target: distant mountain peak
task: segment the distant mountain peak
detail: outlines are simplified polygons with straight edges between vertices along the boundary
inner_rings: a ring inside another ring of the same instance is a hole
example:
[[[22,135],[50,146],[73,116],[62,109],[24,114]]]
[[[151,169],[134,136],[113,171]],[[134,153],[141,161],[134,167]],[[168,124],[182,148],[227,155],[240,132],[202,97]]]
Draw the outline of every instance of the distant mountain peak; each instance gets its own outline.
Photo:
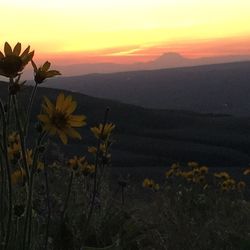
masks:
[[[164,57],[169,57],[180,58],[184,58],[182,55],[176,52],[165,52],[167,53],[163,53],[159,58]]]
[[[184,57],[180,54],[175,52],[168,52],[161,55],[161,56],[157,58],[154,62],[169,63],[174,64],[172,63],[177,63],[182,62],[188,60],[188,59]]]

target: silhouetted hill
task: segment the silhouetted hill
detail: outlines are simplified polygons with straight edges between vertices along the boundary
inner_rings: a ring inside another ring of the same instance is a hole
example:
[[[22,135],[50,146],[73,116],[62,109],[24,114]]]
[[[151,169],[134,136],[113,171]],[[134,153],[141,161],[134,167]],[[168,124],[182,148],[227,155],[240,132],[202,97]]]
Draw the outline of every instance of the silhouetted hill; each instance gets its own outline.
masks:
[[[95,74],[82,76],[58,78],[52,80],[46,85],[55,88],[60,88],[82,93],[97,97],[113,99],[149,108],[188,110],[199,112],[212,113],[222,113],[238,115],[250,115],[250,62],[240,62],[238,63],[232,63],[170,69],[146,71],[127,72],[108,74]],[[172,55],[177,58],[179,56]]]
[[[70,144],[61,148],[69,154],[85,154],[87,145],[95,145],[96,142],[90,134],[88,128],[102,122],[104,113],[107,106],[111,109],[109,119],[116,124],[115,137],[115,143],[113,149],[113,165],[125,167],[140,166],[166,166],[175,161],[185,162],[191,160],[199,161],[200,163],[215,166],[247,166],[250,162],[250,118],[228,116],[224,115],[201,114],[192,112],[167,110],[159,110],[147,109],[106,99],[100,99],[76,93],[70,93],[73,94],[78,103],[77,114],[85,114],[88,118],[88,126],[82,130],[83,137],[83,141],[76,141],[70,140]],[[59,92],[57,89],[39,88],[33,112],[33,122],[35,122],[35,114],[40,113],[40,105],[43,96],[47,96],[51,99],[55,99]],[[6,86],[0,85],[0,94],[1,98],[6,98]],[[22,98],[28,100],[27,95],[31,88],[28,88],[22,91]],[[21,108],[25,113],[25,105]],[[30,140],[32,141],[34,137],[32,136]]]

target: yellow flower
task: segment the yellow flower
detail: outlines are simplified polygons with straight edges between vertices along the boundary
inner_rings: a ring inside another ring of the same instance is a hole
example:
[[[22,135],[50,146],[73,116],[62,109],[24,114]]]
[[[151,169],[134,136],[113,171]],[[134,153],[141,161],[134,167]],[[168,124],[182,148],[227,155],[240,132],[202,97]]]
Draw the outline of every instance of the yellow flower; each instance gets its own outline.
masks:
[[[176,177],[182,176],[182,171],[178,170],[175,172],[175,176],[178,176]]]
[[[228,190],[234,190],[235,188],[235,180],[231,179],[228,179],[224,180],[221,184],[221,188],[223,191]]]
[[[160,185],[157,183],[155,183],[155,181],[151,179],[145,178],[142,184],[142,186],[145,188],[149,188],[155,190],[153,191],[158,191],[160,189]]]
[[[214,173],[214,176],[217,178],[230,179],[230,175],[226,172],[221,172],[219,173]]]
[[[175,172],[174,169],[169,169],[171,170],[166,171],[165,175],[167,179],[168,178],[171,177],[174,173]]]
[[[250,175],[250,168],[246,169],[243,173],[245,175]]]
[[[86,117],[83,115],[71,115],[75,110],[77,106],[76,102],[72,100],[72,96],[65,96],[62,92],[57,98],[55,106],[46,96],[44,99],[44,103],[42,107],[44,113],[39,115],[38,114],[38,118],[43,124],[43,129],[51,135],[58,135],[63,143],[67,145],[68,137],[79,139],[81,139],[81,135],[73,127],[81,127],[86,125]]]
[[[203,166],[201,167],[200,168],[200,173],[203,175],[208,173],[208,167],[204,166]]]
[[[247,184],[243,181],[239,181],[237,184],[237,190],[239,191],[243,191],[245,189],[246,185]]]
[[[44,170],[44,163],[40,161],[38,161],[37,164],[37,171],[40,172],[43,170]]]
[[[8,137],[8,142],[11,143],[16,143],[20,141],[20,137],[18,133],[16,132],[12,132]]]
[[[176,170],[180,168],[180,167],[179,163],[174,163],[171,165],[171,169]]]
[[[9,147],[8,145],[8,152],[9,158],[10,160],[19,159],[20,157],[21,145],[19,141],[17,142],[12,143]]]
[[[91,164],[88,164],[86,161],[80,168],[80,170],[84,176],[86,176],[94,173],[95,171],[95,165]]]
[[[192,170],[194,171],[193,172],[194,176],[197,176],[201,174],[201,173],[200,169],[196,168]]]
[[[37,84],[41,84],[45,79],[53,77],[62,74],[59,71],[55,70],[49,70],[51,65],[51,63],[47,61],[41,66],[38,69],[37,67],[33,60],[31,61],[34,71],[35,75],[34,79]]]
[[[94,155],[97,153],[97,148],[93,146],[89,146],[91,147],[88,147],[88,152]],[[106,145],[104,144],[100,144],[100,151],[103,153],[107,152],[106,151]]]
[[[188,181],[192,181],[194,176],[193,173],[193,171],[186,171],[188,172],[183,171],[181,174],[181,176],[187,180]]]
[[[194,176],[193,171],[190,171],[186,173],[186,176],[187,180],[192,180]]]
[[[142,183],[143,187],[148,188],[152,188],[154,184],[154,181],[151,179],[146,178],[145,180],[144,178],[143,185]]]
[[[31,169],[33,162],[33,153],[32,149],[27,149],[26,152],[26,160],[29,168],[30,167]],[[38,160],[37,163],[36,169],[40,172],[40,171],[44,170],[44,163]]]
[[[0,52],[0,75],[2,75],[6,77],[15,77],[22,72],[24,68],[32,59],[34,55],[34,51],[30,52],[30,46],[28,46],[21,54],[21,43],[17,43],[13,49],[13,51],[11,47],[8,43],[9,42],[5,42],[4,49],[4,53]]]
[[[88,147],[88,152],[95,155],[97,152],[97,148],[93,146],[89,146],[91,147]]]
[[[188,166],[192,168],[198,168],[199,166],[200,165],[196,162],[193,161],[189,162],[188,161]]]
[[[83,166],[84,163],[86,159],[84,158],[86,157],[79,157],[75,156],[71,159],[69,159],[68,164],[71,169],[75,170]]]
[[[23,184],[25,180],[26,175],[24,170],[21,168],[16,170],[11,174],[11,183],[14,185],[19,184]]]
[[[108,138],[115,127],[116,126],[112,123],[109,123],[105,124],[104,128],[103,129],[103,124],[99,124],[99,126],[97,127],[92,127],[91,130],[95,137],[98,139],[106,140]]]

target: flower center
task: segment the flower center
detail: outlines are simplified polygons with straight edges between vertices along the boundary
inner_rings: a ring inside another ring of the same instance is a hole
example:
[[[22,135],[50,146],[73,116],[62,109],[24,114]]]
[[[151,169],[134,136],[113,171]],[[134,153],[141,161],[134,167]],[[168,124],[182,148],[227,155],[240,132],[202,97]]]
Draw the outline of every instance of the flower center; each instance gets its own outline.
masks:
[[[1,61],[0,66],[2,69],[5,75],[9,76],[10,77],[16,76],[18,73],[18,72],[22,71],[23,67],[21,58],[17,56],[13,55],[11,55],[4,57]]]
[[[67,126],[68,120],[66,114],[61,112],[56,111],[51,118],[51,122],[56,128],[61,129],[65,128]]]

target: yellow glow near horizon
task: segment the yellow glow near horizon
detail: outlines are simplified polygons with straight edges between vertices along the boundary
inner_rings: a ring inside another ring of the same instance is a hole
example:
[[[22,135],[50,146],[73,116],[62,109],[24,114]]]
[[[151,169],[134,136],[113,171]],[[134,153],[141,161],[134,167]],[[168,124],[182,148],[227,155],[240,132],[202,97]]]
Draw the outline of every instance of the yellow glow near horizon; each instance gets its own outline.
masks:
[[[151,47],[161,44],[167,44],[232,37],[250,37],[250,17],[249,13],[250,9],[250,0],[244,0],[156,0],[90,0],[90,1],[78,0],[0,0],[0,7],[1,11],[0,20],[1,25],[0,34],[0,41],[2,45],[5,39],[13,43],[19,41],[25,44],[31,44],[33,48],[42,53],[57,53],[83,51],[94,51],[109,48],[124,48],[129,47],[128,52],[139,47]],[[118,51],[118,53],[126,53],[126,48],[125,51]]]

